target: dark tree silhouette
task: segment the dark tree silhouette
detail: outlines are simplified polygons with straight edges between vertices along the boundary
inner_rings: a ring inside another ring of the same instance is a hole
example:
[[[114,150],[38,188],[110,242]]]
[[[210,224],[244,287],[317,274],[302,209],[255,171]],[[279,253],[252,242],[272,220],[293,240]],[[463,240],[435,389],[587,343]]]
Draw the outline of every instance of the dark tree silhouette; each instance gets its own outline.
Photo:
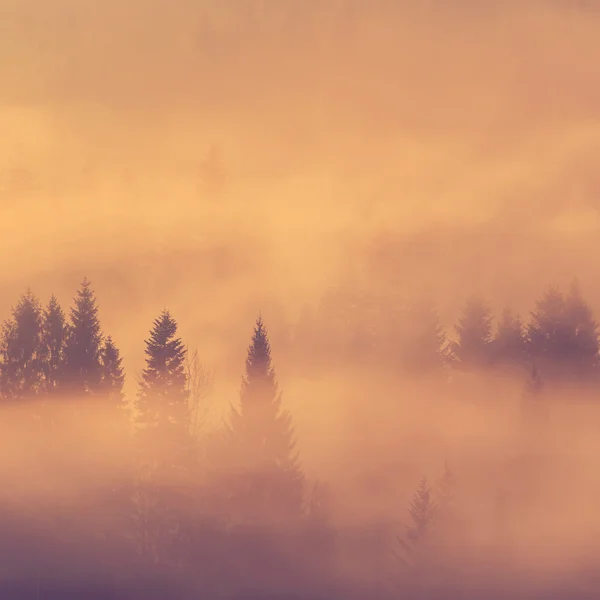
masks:
[[[593,318],[591,309],[582,298],[577,281],[565,297],[556,287],[551,287],[536,304],[536,310],[532,313],[528,333],[528,346],[531,354],[544,374],[545,378],[556,379],[582,376],[591,374],[597,366],[598,350],[598,341],[597,324]]]
[[[262,318],[258,317],[246,361],[246,371],[242,381],[239,407],[232,406],[228,434],[233,461],[238,471],[235,499],[237,508],[243,511],[242,519],[285,518],[301,514],[303,498],[303,478],[295,449],[295,436],[290,414],[286,411],[282,411],[280,394],[271,362],[271,348]]]
[[[46,390],[49,393],[54,393],[60,389],[60,385],[64,374],[64,353],[67,336],[67,329],[65,315],[56,297],[53,294],[44,312],[42,327],[42,338],[44,354],[44,367]]]
[[[480,296],[473,296],[467,300],[458,324],[455,328],[458,338],[452,347],[454,355],[460,367],[464,368],[477,367],[485,367],[491,365],[492,318],[489,306]]]
[[[505,308],[498,323],[497,330],[493,340],[493,355],[494,361],[498,364],[512,366],[522,366],[527,359],[525,335],[523,324],[519,316],[513,313],[510,308]]]
[[[65,359],[65,387],[67,392],[76,395],[92,394],[98,391],[101,381],[101,371],[100,358],[102,342],[102,337],[95,295],[89,280],[84,277],[74,302],[74,306],[71,310],[67,338],[64,351]]]
[[[42,309],[39,301],[29,289],[19,300],[12,312],[12,318],[4,323],[2,338],[2,389],[4,397],[13,398],[27,398],[38,394],[43,391],[44,363],[44,355],[42,343]]]
[[[181,451],[188,445],[190,433],[190,412],[188,404],[189,391],[187,387],[185,367],[186,350],[182,341],[177,335],[177,324],[168,311],[164,310],[154,322],[149,339],[145,342],[146,366],[142,373],[136,403],[138,413],[137,422],[141,427],[138,433],[141,440],[147,442],[144,446],[145,451],[163,446],[164,454],[176,460],[181,460]]]
[[[103,344],[100,355],[101,375],[101,382],[100,389],[101,393],[107,396],[111,403],[119,407],[123,407],[124,399],[123,387],[125,381],[125,377],[120,354],[111,336],[108,336]]]

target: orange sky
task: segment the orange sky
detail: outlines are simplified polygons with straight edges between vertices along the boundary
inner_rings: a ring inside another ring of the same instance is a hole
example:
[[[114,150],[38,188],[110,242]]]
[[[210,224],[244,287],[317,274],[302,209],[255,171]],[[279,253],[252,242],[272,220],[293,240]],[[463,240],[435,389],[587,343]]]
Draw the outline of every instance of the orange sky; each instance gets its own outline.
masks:
[[[136,354],[154,313],[167,304],[188,331],[219,330],[220,324],[243,321],[265,297],[276,297],[294,313],[305,300],[312,300],[357,260],[362,248],[386,240],[393,247],[386,255],[408,282],[432,288],[450,316],[470,287],[526,310],[546,284],[579,275],[586,290],[600,308],[599,270],[595,259],[599,182],[596,161],[600,144],[600,79],[596,78],[600,20],[598,9],[552,1],[509,2],[493,7],[476,2],[374,3],[356,18],[328,3],[311,7],[297,2],[235,4],[212,1],[92,2],[0,0],[3,28],[0,69],[1,264],[5,283],[0,305],[4,312],[28,283],[46,297],[54,288],[66,302],[84,271],[95,279],[104,318],[128,355]],[[199,179],[200,164],[214,143],[220,150],[226,179],[222,195],[208,198]],[[243,13],[243,6],[253,6],[256,14]]]

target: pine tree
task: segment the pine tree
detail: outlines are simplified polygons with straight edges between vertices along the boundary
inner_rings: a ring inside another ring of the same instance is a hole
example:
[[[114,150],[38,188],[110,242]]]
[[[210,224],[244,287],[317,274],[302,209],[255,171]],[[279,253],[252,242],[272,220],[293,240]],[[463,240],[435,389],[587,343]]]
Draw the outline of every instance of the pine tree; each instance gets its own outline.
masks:
[[[398,540],[404,550],[403,556],[400,557],[406,565],[413,569],[420,567],[426,558],[428,536],[435,517],[437,507],[432,498],[432,491],[426,477],[423,477],[414,495],[409,508],[409,514],[411,521],[407,527],[406,538],[399,537]]]
[[[75,394],[92,394],[98,391],[101,381],[101,369],[100,360],[102,337],[95,296],[89,280],[85,277],[75,299],[75,304],[70,313],[70,321],[64,353],[65,357],[65,384],[69,392]]]
[[[45,385],[47,393],[54,393],[59,390],[62,379],[64,366],[64,356],[65,344],[67,336],[67,328],[64,313],[56,297],[53,294],[44,312],[42,326],[42,342],[44,353],[44,363]]]
[[[111,337],[112,336],[108,336],[103,344],[100,355],[101,375],[101,383],[100,387],[101,393],[105,394],[111,403],[118,407],[123,407],[124,399],[124,395],[123,390],[125,378],[122,362],[119,351]]]
[[[245,513],[245,518],[280,517],[284,518],[300,514],[303,500],[303,479],[295,449],[294,430],[290,414],[282,409],[282,400],[271,362],[271,351],[269,339],[261,318],[258,317],[246,361],[246,370],[242,382],[239,408],[231,407],[231,411],[228,435],[234,463],[240,471],[236,482],[242,486],[236,498],[240,500],[241,508]]]
[[[493,351],[494,361],[499,364],[516,366],[521,365],[526,358],[525,337],[524,328],[520,317],[512,312],[510,308],[506,308],[503,312],[496,331],[493,341]]]
[[[479,367],[485,367],[491,365],[492,319],[489,307],[483,299],[477,296],[473,296],[467,301],[458,324],[455,329],[459,339],[453,345],[453,352],[460,366],[464,368]]]
[[[588,305],[582,298],[578,283],[574,282],[569,293],[565,296],[555,287],[550,288],[536,305],[536,309],[531,316],[531,322],[528,328],[528,345],[532,356],[539,365],[545,376],[555,379],[562,377],[579,377],[591,374],[598,364],[598,326]]]
[[[43,385],[43,362],[44,354],[42,344],[42,311],[39,301],[29,289],[19,300],[12,312],[12,318],[4,323],[2,335],[2,361],[1,365],[2,375],[2,389],[4,397],[13,398],[29,398],[41,392]]]
[[[148,442],[145,451],[164,443],[164,453],[170,459],[181,460],[181,454],[189,443],[190,431],[190,413],[188,403],[189,391],[187,385],[185,368],[186,350],[182,341],[177,335],[177,324],[168,311],[164,310],[154,322],[149,339],[145,342],[146,366],[142,373],[136,403],[138,413],[137,422],[141,427],[139,434],[140,439]]]
[[[536,309],[531,315],[531,319],[528,329],[528,344],[531,355],[536,359],[555,363],[560,362],[564,356],[564,352],[569,343],[568,329],[565,320],[565,299],[562,293],[555,287],[551,287],[536,304]]]

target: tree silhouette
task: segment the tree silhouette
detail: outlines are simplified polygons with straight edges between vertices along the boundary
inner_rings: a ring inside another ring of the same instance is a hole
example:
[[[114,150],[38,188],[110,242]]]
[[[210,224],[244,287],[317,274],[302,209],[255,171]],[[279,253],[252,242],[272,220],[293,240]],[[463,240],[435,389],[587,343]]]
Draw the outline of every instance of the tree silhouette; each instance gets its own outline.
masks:
[[[578,377],[591,374],[597,365],[598,351],[598,341],[597,324],[587,303],[582,299],[578,283],[574,282],[569,293],[565,296],[555,287],[551,287],[536,304],[536,310],[532,313],[528,333],[528,345],[530,353],[542,370],[545,376],[554,379],[569,377]]]
[[[100,361],[102,338],[97,306],[94,292],[88,279],[84,277],[70,313],[70,322],[64,351],[65,359],[65,385],[68,392],[77,395],[93,394],[98,391],[101,383],[101,366]]]
[[[44,367],[46,390],[49,393],[55,393],[60,387],[64,373],[64,353],[68,330],[67,329],[65,315],[56,297],[53,294],[43,314],[42,333],[42,341],[44,353]]]
[[[124,396],[123,389],[125,378],[122,362],[119,351],[114,342],[111,336],[108,336],[103,344],[100,355],[101,377],[100,391],[116,406],[122,408],[124,401]]]
[[[148,451],[154,448],[157,452],[160,445],[166,456],[176,460],[182,459],[181,453],[189,442],[190,426],[190,416],[185,368],[186,350],[182,341],[177,335],[177,324],[168,311],[164,310],[154,322],[149,338],[145,343],[146,364],[141,377],[136,402],[137,414],[137,422],[141,427],[139,432],[140,439],[144,441],[144,450]]]
[[[12,312],[12,318],[4,323],[2,338],[2,389],[4,397],[13,398],[27,398],[39,394],[43,389],[43,381],[44,371],[43,364],[44,354],[42,344],[42,310],[39,301],[29,289],[19,300]]]
[[[253,338],[248,350],[245,374],[242,380],[239,408],[231,406],[228,435],[234,463],[238,469],[237,481],[239,485],[236,496],[242,506],[237,506],[245,513],[243,518],[280,517],[284,518],[300,514],[303,500],[303,479],[295,449],[294,431],[290,414],[281,408],[281,398],[271,361],[271,351],[267,333],[260,316],[256,322]]]
[[[432,491],[426,477],[422,477],[418,487],[413,496],[409,509],[410,522],[407,526],[406,538],[398,537],[398,540],[403,548],[404,552],[400,557],[407,566],[413,569],[420,567],[426,557],[426,548],[430,529],[436,515],[436,511],[437,507],[432,498]]]
[[[455,329],[459,339],[453,345],[453,352],[460,366],[464,368],[477,367],[485,367],[491,365],[492,319],[489,307],[485,301],[478,296],[473,296],[467,300],[461,317]]]

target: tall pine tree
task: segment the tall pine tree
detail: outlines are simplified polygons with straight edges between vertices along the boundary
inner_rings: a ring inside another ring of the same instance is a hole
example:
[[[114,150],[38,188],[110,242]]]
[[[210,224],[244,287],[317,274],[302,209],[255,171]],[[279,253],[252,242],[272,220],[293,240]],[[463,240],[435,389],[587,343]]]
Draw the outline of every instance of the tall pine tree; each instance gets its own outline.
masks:
[[[101,367],[100,360],[102,341],[102,337],[95,295],[89,280],[84,278],[74,302],[74,306],[71,310],[67,338],[64,352],[65,356],[65,379],[66,391],[78,395],[94,394],[99,390],[101,379]]]
[[[287,518],[299,515],[302,509],[304,483],[295,448],[295,437],[290,413],[282,409],[282,400],[271,361],[271,350],[267,332],[259,315],[247,354],[245,374],[242,380],[239,408],[231,407],[230,423],[228,432],[233,461],[237,471],[235,499],[239,501],[236,505],[236,510],[242,510],[242,519]]]
[[[64,313],[56,297],[53,294],[43,314],[42,331],[42,342],[44,354],[44,363],[45,385],[47,393],[52,394],[59,390],[64,372],[64,357],[65,345],[67,337],[67,327]]]
[[[588,305],[582,298],[578,283],[574,282],[569,293],[565,296],[555,287],[551,287],[537,303],[528,328],[528,346],[531,354],[547,379],[569,378],[586,376],[593,373],[598,363],[598,326]]]
[[[107,396],[108,400],[117,407],[122,408],[124,403],[124,395],[123,390],[125,378],[124,371],[122,365],[122,360],[120,353],[111,336],[108,336],[103,344],[100,355],[101,375],[101,393]]]
[[[162,458],[177,461],[182,459],[181,453],[186,451],[190,440],[190,414],[188,398],[189,394],[186,378],[185,366],[186,350],[182,341],[177,335],[177,324],[168,311],[164,310],[154,322],[149,339],[145,342],[146,366],[142,373],[136,402],[137,422],[140,427],[138,433],[145,452],[156,450],[162,454]],[[159,460],[156,455],[152,460]]]
[[[2,375],[2,389],[4,397],[13,398],[30,398],[40,393],[43,389],[43,363],[44,355],[42,343],[42,309],[39,301],[29,289],[19,300],[12,312],[12,318],[4,323],[2,335],[2,361],[1,365]]]

